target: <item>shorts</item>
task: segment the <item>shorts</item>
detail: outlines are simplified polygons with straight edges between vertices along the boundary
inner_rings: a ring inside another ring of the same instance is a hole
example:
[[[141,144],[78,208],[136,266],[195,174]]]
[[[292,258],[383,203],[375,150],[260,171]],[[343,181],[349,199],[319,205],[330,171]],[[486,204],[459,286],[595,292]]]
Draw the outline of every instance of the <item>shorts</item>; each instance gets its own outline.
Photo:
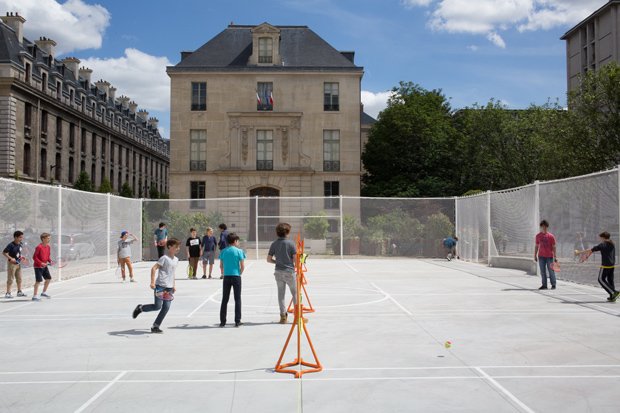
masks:
[[[37,284],[38,283],[43,282],[44,278],[46,280],[51,280],[51,275],[47,266],[42,268],[34,268],[35,276]]]
[[[215,261],[215,251],[208,251],[204,252],[201,258],[201,260],[204,262],[202,263],[207,263],[213,265]]]
[[[13,282],[13,278],[19,284],[21,284],[22,278],[22,272],[21,267],[20,265],[9,262],[8,264],[7,271],[7,286],[11,286]]]

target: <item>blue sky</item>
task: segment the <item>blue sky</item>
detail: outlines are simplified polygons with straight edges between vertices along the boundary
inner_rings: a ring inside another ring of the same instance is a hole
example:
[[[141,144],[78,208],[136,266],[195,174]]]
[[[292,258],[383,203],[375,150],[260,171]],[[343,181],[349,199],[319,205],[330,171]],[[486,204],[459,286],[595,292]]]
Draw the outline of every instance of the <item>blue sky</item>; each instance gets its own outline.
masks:
[[[606,0],[290,0],[167,1],[0,0],[0,12],[17,11],[26,18],[25,35],[31,39],[46,36],[58,41],[58,52],[65,56],[76,56],[94,70],[93,80],[106,79],[118,88],[117,96],[123,94],[130,96],[144,109],[160,119],[163,135],[168,137],[169,113],[169,86],[164,66],[179,62],[181,50],[195,50],[233,22],[237,24],[258,24],[265,21],[277,25],[307,25],[337,49],[356,51],[356,64],[365,67],[362,98],[369,113],[376,115],[385,105],[387,91],[402,81],[413,81],[428,89],[441,88],[450,99],[455,109],[496,98],[512,108],[524,108],[532,103],[541,104],[550,99],[566,103],[565,44],[559,38],[573,25],[604,4]]]

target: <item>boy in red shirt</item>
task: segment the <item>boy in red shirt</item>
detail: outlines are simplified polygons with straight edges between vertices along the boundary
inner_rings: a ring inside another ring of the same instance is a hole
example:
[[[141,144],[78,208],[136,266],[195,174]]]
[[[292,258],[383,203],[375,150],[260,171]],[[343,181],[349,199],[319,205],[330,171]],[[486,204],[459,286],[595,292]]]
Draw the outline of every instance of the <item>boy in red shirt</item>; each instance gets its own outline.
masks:
[[[48,267],[51,262],[50,245],[49,245],[51,237],[50,233],[42,233],[40,237],[42,242],[35,249],[33,257],[33,265],[35,273],[36,281],[34,285],[34,293],[31,301],[40,301],[41,297],[52,298],[46,293],[51,280],[51,276]],[[40,296],[38,294],[39,284],[44,281],[43,291]]]
[[[556,241],[554,235],[548,232],[549,224],[545,219],[540,222],[540,227],[541,231],[537,234],[535,239],[536,243],[534,256],[534,260],[539,263],[541,274],[542,284],[539,290],[543,290],[547,289],[547,269],[548,271],[552,289],[556,289],[556,277],[553,268],[553,263],[557,261],[556,248]]]

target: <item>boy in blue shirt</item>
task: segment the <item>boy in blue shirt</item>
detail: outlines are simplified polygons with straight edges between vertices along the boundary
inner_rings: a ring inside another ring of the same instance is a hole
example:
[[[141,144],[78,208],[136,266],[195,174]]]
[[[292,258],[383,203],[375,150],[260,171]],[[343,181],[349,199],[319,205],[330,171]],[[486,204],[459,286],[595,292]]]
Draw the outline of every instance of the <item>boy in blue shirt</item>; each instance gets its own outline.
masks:
[[[443,241],[443,245],[447,252],[447,260],[451,262],[451,259],[455,257],[459,258],[456,251],[456,246],[458,241],[458,237],[455,236],[454,238],[450,237],[444,239]]]
[[[210,227],[208,227],[204,236],[202,240],[203,248],[202,262],[203,274],[202,278],[205,279],[207,278],[206,273],[206,266],[209,265],[209,269],[208,278],[211,279],[215,256],[215,250],[217,242],[215,237],[213,235],[213,229]]]
[[[246,257],[244,251],[239,248],[239,237],[234,233],[228,233],[227,240],[228,247],[221,251],[220,256],[220,268],[223,275],[223,289],[220,313],[220,327],[226,326],[227,307],[230,296],[231,287],[234,291],[235,307],[235,327],[239,327],[241,323],[241,276],[244,270],[244,261]]]

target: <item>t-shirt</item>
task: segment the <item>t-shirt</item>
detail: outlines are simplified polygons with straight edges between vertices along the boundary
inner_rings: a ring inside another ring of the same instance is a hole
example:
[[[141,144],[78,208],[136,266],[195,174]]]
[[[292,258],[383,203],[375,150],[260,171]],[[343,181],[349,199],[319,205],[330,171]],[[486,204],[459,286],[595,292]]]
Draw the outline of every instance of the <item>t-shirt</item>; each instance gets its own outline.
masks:
[[[156,279],[156,285],[168,288],[174,288],[175,271],[179,261],[177,257],[170,258],[168,255],[164,255],[157,261],[160,267]]]
[[[213,236],[207,236],[205,235],[202,240],[202,243],[204,248],[204,252],[206,252],[215,251],[216,245],[216,238]]]
[[[220,250],[223,250],[228,247],[227,236],[228,236],[228,232],[229,231],[225,230],[221,232],[219,241],[219,245]]]
[[[3,251],[3,253],[8,253],[9,256],[15,259],[19,260],[21,257],[22,248],[22,244],[20,243],[16,244],[15,242],[12,242],[7,245]]]
[[[538,255],[539,257],[548,258],[553,258],[553,248],[556,243],[555,237],[550,232],[544,233],[541,232],[536,235],[536,246],[539,246]]]
[[[451,237],[447,237],[449,238],[444,239],[443,244],[446,248],[452,248],[457,245],[457,241]]]
[[[133,238],[132,240],[126,240],[120,239],[118,242],[118,257],[120,258],[124,258],[131,257],[131,250],[130,245],[134,242]]]
[[[167,228],[166,228],[161,229],[159,228],[154,231],[155,238],[156,236],[156,241],[158,242],[162,241],[168,237],[168,230]]]
[[[613,243],[609,242],[603,242],[600,244],[595,246],[591,249],[593,252],[598,251],[601,253],[601,265],[606,267],[610,267],[615,266],[615,247]]]
[[[45,246],[43,244],[39,244],[35,249],[33,256],[33,266],[36,268],[42,268],[46,267],[51,260],[50,246],[49,244]]]
[[[200,257],[200,250],[202,243],[200,239],[201,238],[195,237],[197,238],[189,237],[186,242],[186,246],[189,247],[189,251],[190,257]]]
[[[240,276],[240,270],[239,266],[240,262],[246,259],[246,256],[244,251],[234,246],[230,246],[222,251],[220,254],[220,259],[223,265],[223,272],[224,276]]]
[[[276,262],[275,269],[279,271],[294,271],[295,267],[294,260],[296,253],[296,246],[292,241],[285,238],[279,238],[270,245],[268,255],[274,257]]]

